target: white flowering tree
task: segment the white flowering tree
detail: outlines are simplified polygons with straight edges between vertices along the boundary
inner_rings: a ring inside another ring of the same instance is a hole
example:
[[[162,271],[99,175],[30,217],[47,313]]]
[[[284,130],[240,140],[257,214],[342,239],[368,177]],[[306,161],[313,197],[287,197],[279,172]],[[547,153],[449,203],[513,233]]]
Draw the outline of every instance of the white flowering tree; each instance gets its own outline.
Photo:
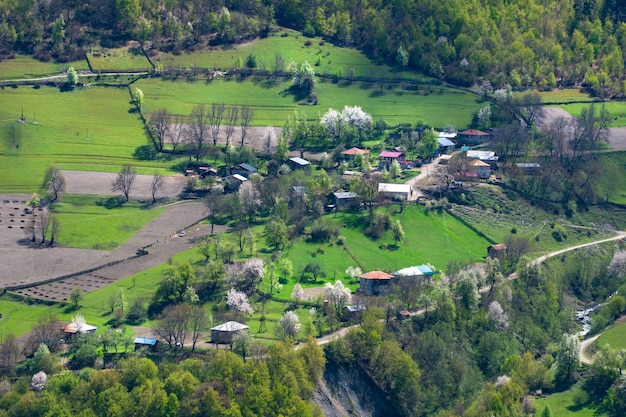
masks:
[[[287,311],[279,321],[275,329],[277,336],[283,340],[289,338],[295,339],[301,328],[300,320],[296,313],[292,311]]]
[[[235,263],[226,265],[226,282],[232,287],[245,292],[251,292],[258,282],[262,280],[265,274],[265,270],[263,260],[257,258],[253,258],[243,263]]]
[[[333,108],[329,108],[327,112],[323,114],[320,118],[320,123],[323,127],[330,138],[337,139],[341,136],[342,129],[343,123],[342,117],[340,112]]]
[[[261,206],[260,194],[256,186],[252,181],[245,181],[239,188],[238,193],[241,209],[242,215],[247,218],[249,223],[252,223],[259,207]]]
[[[362,271],[360,267],[349,266],[345,271],[346,275],[350,276],[353,279],[362,274]]]
[[[290,296],[298,302],[299,300],[303,299],[304,295],[304,290],[302,286],[298,283],[296,283],[292,292]]]
[[[343,307],[351,302],[351,298],[352,298],[350,290],[343,285],[342,281],[336,280],[334,284],[326,283],[324,289],[326,298],[330,304],[334,307],[337,314],[339,316]]]
[[[228,306],[245,314],[252,315],[254,310],[247,296],[244,292],[238,291],[232,288],[227,292],[226,298],[226,302]]]
[[[41,371],[33,375],[33,376],[31,380],[31,387],[34,391],[39,392],[41,392],[45,387],[47,383],[47,375],[45,372]]]
[[[288,66],[288,70],[292,73],[293,77],[293,82],[295,87],[305,89],[309,94],[313,92],[315,75],[315,71],[312,65],[305,61],[298,63],[292,60]]]
[[[363,111],[361,107],[357,106],[345,106],[341,112],[335,109],[331,108],[320,117],[320,123],[323,127],[330,138],[332,138],[336,141],[342,139],[342,134],[351,128],[355,130],[358,134],[359,140],[362,140],[363,134],[371,131],[373,123],[371,115]]]
[[[72,318],[72,322],[74,325],[76,329],[77,333],[81,333],[81,332],[84,328],[86,324],[86,321],[82,315],[83,314],[78,313]]]
[[[494,322],[497,329],[501,330],[506,329],[509,325],[509,319],[508,314],[504,311],[502,307],[498,301],[494,301],[490,303],[488,311],[488,317]]]

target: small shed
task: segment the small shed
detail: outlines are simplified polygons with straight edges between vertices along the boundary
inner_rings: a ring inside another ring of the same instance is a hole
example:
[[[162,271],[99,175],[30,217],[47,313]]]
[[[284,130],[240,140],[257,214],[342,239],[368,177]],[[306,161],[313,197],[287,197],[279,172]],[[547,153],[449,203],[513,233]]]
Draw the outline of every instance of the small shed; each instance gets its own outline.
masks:
[[[439,137],[438,140],[438,149],[440,154],[445,154],[454,151],[455,147],[456,146],[454,142],[449,139],[445,137]]]
[[[222,324],[211,328],[211,339],[213,343],[220,344],[230,344],[234,335],[241,331],[249,332],[249,326],[239,323],[235,321],[229,321]]]
[[[452,159],[453,155],[445,154],[440,156],[439,161],[438,163],[441,165],[447,165],[450,160]]]
[[[288,163],[289,167],[293,170],[300,169],[309,169],[311,164],[310,162],[302,158],[298,157],[291,157],[293,158],[289,158]]]
[[[507,249],[508,249],[506,244],[502,243],[501,244],[497,244],[491,245],[487,248],[487,256],[494,259],[498,259],[501,263],[503,262],[506,256]]]
[[[137,337],[134,341],[135,351],[145,348],[152,351],[156,350],[156,349],[158,345],[158,340],[155,338]]]
[[[342,312],[342,317],[344,320],[351,321],[358,320],[362,314],[367,309],[365,305],[357,304],[355,305],[348,305],[343,307]]]
[[[338,210],[345,209],[349,209],[358,207],[359,203],[358,194],[354,192],[334,192],[333,195],[335,206]]]
[[[360,285],[358,291],[366,295],[385,295],[388,291],[389,285],[395,276],[382,271],[371,271],[369,272],[358,276]]]
[[[363,173],[358,171],[356,171],[346,170],[342,175],[342,180],[348,181],[352,179],[353,178],[359,178],[363,176]]]
[[[400,184],[384,183],[380,183],[378,187],[378,192],[381,198],[394,200],[397,199],[408,200],[412,192],[410,184]]]
[[[76,335],[95,334],[96,330],[97,330],[97,326],[90,325],[86,323],[82,323],[78,325],[73,322],[61,327],[64,334],[65,340],[70,339]]]
[[[242,163],[235,167],[231,167],[228,171],[229,175],[233,176],[235,175],[239,175],[243,176],[247,178],[258,171],[257,168],[254,167],[246,163]]]

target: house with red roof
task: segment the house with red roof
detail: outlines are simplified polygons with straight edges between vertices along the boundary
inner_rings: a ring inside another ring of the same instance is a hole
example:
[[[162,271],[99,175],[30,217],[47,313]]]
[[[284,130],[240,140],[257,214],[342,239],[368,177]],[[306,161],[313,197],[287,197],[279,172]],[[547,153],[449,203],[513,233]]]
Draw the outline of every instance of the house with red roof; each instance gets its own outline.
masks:
[[[389,291],[391,283],[395,276],[382,271],[370,271],[370,272],[362,274],[358,276],[360,284],[358,291],[365,295],[385,295]]]
[[[489,164],[478,159],[472,160],[467,164],[468,168],[467,169],[471,172],[475,172],[479,179],[486,179],[490,177],[491,173],[491,167]]]
[[[490,136],[489,133],[484,132],[476,129],[469,129],[458,133],[458,143],[465,145],[477,145],[489,140]]]
[[[384,151],[379,154],[379,157],[382,159],[378,167],[382,169],[384,167],[389,168],[393,161],[395,160],[399,162],[406,160],[405,154],[401,151]]]

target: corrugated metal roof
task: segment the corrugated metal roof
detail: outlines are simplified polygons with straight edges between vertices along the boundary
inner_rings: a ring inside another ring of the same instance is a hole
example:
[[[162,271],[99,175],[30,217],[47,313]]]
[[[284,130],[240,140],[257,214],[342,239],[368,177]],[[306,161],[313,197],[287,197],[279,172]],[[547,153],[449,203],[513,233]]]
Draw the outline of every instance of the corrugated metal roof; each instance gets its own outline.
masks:
[[[222,324],[211,328],[212,332],[214,330],[219,331],[234,332],[236,331],[249,329],[249,326],[239,323],[235,321],[229,321],[227,322]]]

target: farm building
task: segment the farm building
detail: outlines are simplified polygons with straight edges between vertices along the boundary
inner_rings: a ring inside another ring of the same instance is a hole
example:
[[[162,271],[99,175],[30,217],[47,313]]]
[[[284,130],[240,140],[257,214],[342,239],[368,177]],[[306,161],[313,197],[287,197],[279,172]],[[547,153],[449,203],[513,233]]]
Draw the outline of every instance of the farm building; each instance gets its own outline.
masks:
[[[342,318],[345,320],[351,321],[360,319],[362,312],[367,309],[365,305],[357,304],[355,305],[348,305],[343,307],[342,312]]]
[[[97,326],[90,325],[86,323],[80,323],[78,324],[73,322],[61,327],[64,334],[64,338],[67,340],[72,338],[79,334],[95,334],[96,330],[97,330]]]
[[[389,199],[393,200],[397,199],[408,200],[412,192],[411,186],[408,184],[400,184],[384,183],[380,183],[378,187],[378,192],[380,197],[384,199]]]
[[[458,142],[467,145],[475,145],[480,144],[490,139],[490,134],[476,129],[469,129],[458,133]]]
[[[479,179],[484,179],[488,178],[491,174],[491,168],[489,164],[480,160],[473,160],[468,163],[468,171],[475,172]]]
[[[363,173],[358,171],[356,171],[346,170],[342,175],[342,180],[348,181],[352,179],[353,178],[358,178],[363,176]]]
[[[298,157],[291,157],[293,158],[289,158],[288,163],[289,167],[293,170],[300,169],[309,169],[311,164],[310,162],[302,158]]]
[[[249,332],[249,326],[239,323],[235,321],[229,321],[222,324],[211,328],[211,342],[218,344],[230,344],[234,335],[241,331]]]
[[[507,245],[505,244],[493,244],[495,245],[490,245],[487,249],[487,256],[494,259],[498,259],[501,263],[503,262],[505,257],[506,257]]]
[[[135,351],[139,350],[143,348],[147,348],[149,350],[156,350],[156,349],[158,345],[158,340],[155,338],[138,337],[134,340],[135,350]]]
[[[541,165],[538,163],[516,163],[515,166],[523,175],[536,175],[540,174],[541,170]]]
[[[441,155],[439,159],[439,164],[442,165],[447,165],[450,160],[452,159],[453,155],[449,155],[443,154],[445,155]]]
[[[236,175],[240,175],[246,178],[255,173],[257,173],[258,169],[246,163],[242,163],[238,165],[239,166],[229,168],[228,173],[228,174],[232,176]]]
[[[439,154],[445,154],[454,151],[456,144],[449,139],[445,137],[439,137],[438,140],[438,148]]]
[[[333,195],[335,207],[339,210],[344,209],[349,209],[353,208],[358,207],[359,203],[358,194],[354,192],[334,192]]]
[[[393,275],[380,271],[372,271],[358,276],[360,285],[358,291],[365,295],[385,295],[388,291],[390,284],[394,277]]]

